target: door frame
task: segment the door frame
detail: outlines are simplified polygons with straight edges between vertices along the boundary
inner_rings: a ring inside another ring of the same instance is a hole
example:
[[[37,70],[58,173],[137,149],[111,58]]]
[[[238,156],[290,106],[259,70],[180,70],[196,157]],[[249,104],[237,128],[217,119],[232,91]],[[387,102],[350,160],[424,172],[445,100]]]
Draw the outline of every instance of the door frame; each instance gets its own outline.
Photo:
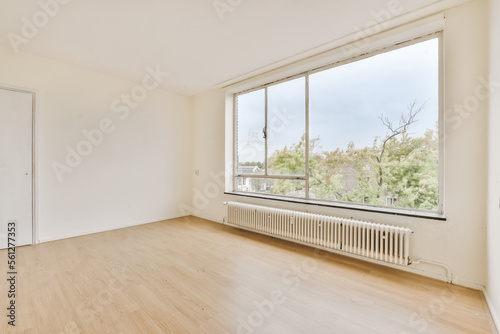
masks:
[[[6,84],[0,83],[0,89],[22,93],[24,93],[32,95],[32,113],[31,111],[32,119],[31,129],[32,137],[32,194],[32,243],[30,244],[34,245],[39,243],[38,224],[38,192],[37,182],[38,178],[37,149],[37,115],[38,99],[37,100],[38,91],[37,90],[14,86]]]

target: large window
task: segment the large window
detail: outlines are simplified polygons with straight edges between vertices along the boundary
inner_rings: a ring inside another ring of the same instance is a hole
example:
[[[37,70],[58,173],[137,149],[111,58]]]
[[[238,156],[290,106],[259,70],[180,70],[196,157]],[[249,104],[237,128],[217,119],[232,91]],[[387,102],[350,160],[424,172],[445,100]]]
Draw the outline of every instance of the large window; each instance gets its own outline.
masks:
[[[299,198],[307,200],[326,201],[367,206],[389,207],[440,212],[440,155],[439,131],[440,99],[439,86],[440,60],[439,36],[435,36],[388,51],[374,53],[351,62],[319,69],[235,95],[235,174],[234,191]]]

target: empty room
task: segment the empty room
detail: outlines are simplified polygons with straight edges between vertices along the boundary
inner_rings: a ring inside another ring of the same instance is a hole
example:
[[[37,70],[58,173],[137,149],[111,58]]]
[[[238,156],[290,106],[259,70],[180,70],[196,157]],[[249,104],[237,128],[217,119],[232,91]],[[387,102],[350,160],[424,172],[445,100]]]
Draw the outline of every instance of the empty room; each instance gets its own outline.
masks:
[[[211,333],[217,334],[340,333],[459,333],[498,334],[500,317],[500,0],[291,0],[149,0],[143,1],[5,0],[0,3],[0,302],[1,313],[0,333],[82,334],[89,333]]]

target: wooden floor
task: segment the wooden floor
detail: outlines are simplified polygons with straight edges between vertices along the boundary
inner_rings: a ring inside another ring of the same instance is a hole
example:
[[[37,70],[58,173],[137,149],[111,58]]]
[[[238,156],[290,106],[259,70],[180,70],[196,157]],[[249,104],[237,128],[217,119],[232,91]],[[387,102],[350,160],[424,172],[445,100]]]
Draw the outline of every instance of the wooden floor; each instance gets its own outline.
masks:
[[[7,317],[3,314],[0,333],[190,333],[246,333],[309,333],[398,333],[496,333],[481,292],[340,256],[191,217],[25,247],[17,248],[18,274],[16,304],[16,327],[7,326]],[[6,280],[2,278],[0,295],[3,302],[1,308],[6,315],[8,289]],[[7,252],[3,249],[0,254],[2,272],[6,273]]]

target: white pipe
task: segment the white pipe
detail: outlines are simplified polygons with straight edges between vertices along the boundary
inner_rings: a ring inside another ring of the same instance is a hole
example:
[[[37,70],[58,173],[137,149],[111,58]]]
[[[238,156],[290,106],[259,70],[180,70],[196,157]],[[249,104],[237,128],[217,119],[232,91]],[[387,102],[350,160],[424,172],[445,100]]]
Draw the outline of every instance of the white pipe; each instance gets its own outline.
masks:
[[[446,270],[447,274],[447,282],[449,283],[453,283],[452,279],[452,275],[451,268],[448,266],[444,264],[437,262],[428,260],[420,259],[421,260],[411,261],[412,266],[413,265],[417,265],[421,263],[425,263],[434,265],[442,267]]]

